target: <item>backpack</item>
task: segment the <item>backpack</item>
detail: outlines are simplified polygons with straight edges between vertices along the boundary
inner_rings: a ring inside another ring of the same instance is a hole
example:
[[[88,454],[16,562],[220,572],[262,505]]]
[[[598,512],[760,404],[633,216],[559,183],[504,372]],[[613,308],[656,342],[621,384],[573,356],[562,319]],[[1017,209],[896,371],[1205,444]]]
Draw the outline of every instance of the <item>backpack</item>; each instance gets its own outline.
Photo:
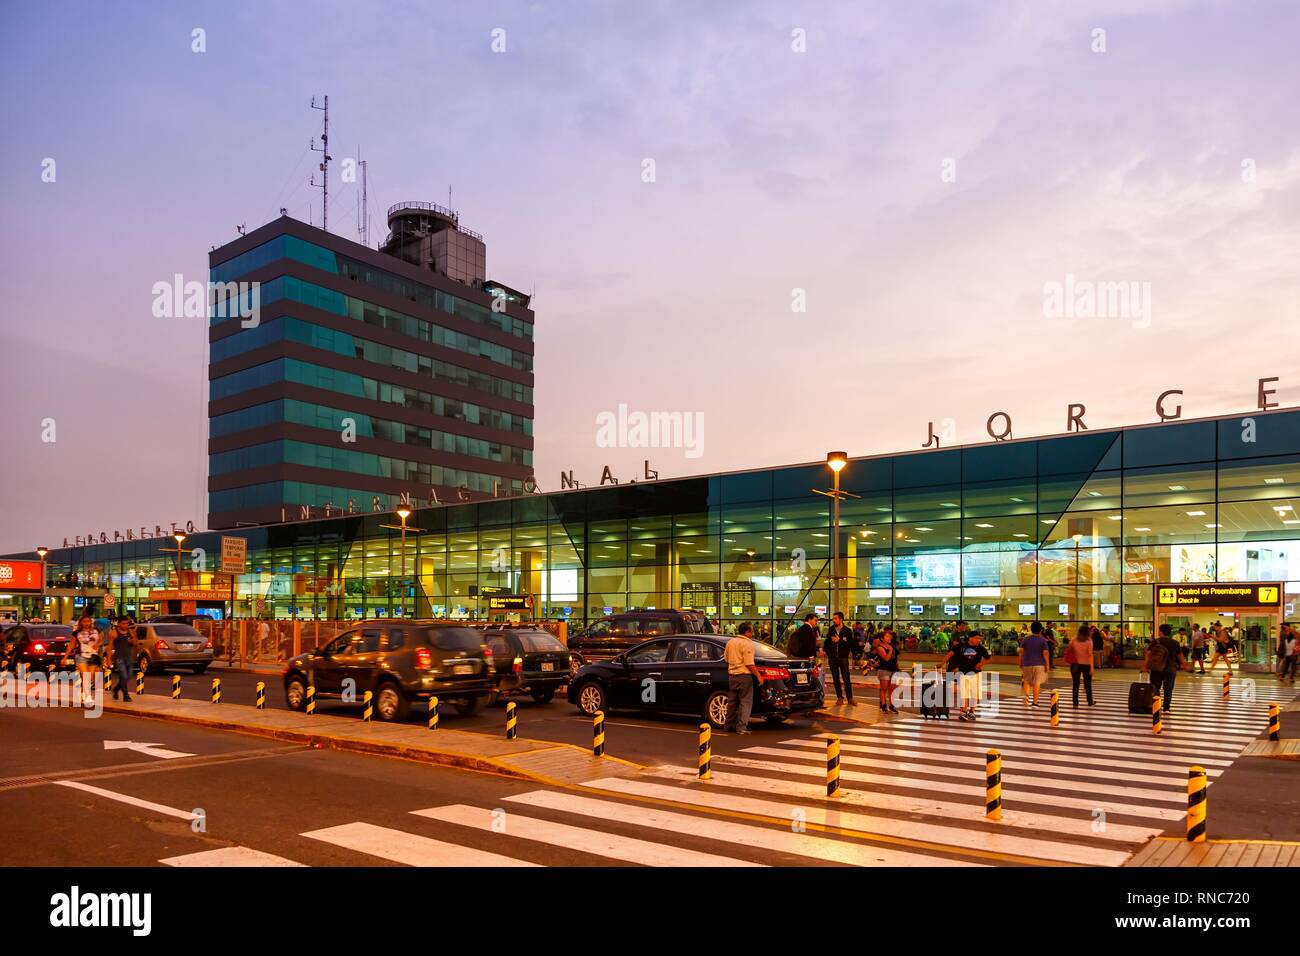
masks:
[[[1166,670],[1169,663],[1170,654],[1168,648],[1157,641],[1152,643],[1148,648],[1146,658],[1147,669],[1152,672],[1162,672]]]
[[[1073,641],[1067,647],[1064,659],[1066,663],[1073,664],[1078,663]]]

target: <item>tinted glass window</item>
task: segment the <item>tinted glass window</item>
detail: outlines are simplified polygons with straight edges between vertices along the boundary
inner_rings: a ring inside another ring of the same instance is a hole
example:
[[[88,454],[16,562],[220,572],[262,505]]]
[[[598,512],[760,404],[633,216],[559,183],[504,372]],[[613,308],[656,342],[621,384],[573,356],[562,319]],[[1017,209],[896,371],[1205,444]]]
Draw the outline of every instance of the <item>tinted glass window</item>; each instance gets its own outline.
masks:
[[[666,661],[672,642],[662,641],[645,646],[629,654],[627,658],[628,662],[634,664],[660,663]]]
[[[178,637],[185,636],[194,637],[201,636],[197,630],[189,626],[181,624],[162,624],[153,626],[154,633],[160,637]]]
[[[676,629],[671,621],[663,620],[646,620],[641,622],[641,635],[648,637],[674,633]]]
[[[366,629],[362,631],[358,646],[353,649],[354,652],[359,653],[365,651],[378,651],[383,631],[376,629]]]
[[[675,648],[672,659],[675,662],[705,662],[719,660],[722,656],[722,649],[708,641],[683,640],[675,642]]]
[[[785,652],[771,645],[758,641],[752,641],[756,659],[766,659],[770,660],[779,659],[786,659],[788,656]]]
[[[486,636],[486,641],[492,651],[495,658],[500,659],[506,657],[514,658],[514,653],[508,645],[504,636],[499,634],[492,634]]]
[[[357,632],[353,631],[348,631],[338,637],[327,645],[326,650],[329,653],[341,653],[344,649],[351,641]]]
[[[1123,454],[1125,468],[1213,460],[1215,456],[1216,440],[1216,424],[1212,422],[1180,424],[1132,430],[1124,433]]]
[[[588,632],[588,636],[593,637],[601,637],[608,636],[610,632],[611,623],[607,621],[599,621],[590,626]]]
[[[428,639],[430,644],[439,650],[464,652],[479,651],[482,641],[478,633],[467,628],[453,627],[428,629]]]
[[[388,632],[386,642],[381,646],[389,650],[393,650],[401,648],[405,642],[405,628],[396,628]]]
[[[609,636],[638,636],[641,632],[640,625],[640,621],[634,618],[616,618],[610,625],[607,634]]]
[[[566,651],[567,649],[560,641],[548,632],[542,631],[516,631],[514,636],[526,652],[545,652]]]

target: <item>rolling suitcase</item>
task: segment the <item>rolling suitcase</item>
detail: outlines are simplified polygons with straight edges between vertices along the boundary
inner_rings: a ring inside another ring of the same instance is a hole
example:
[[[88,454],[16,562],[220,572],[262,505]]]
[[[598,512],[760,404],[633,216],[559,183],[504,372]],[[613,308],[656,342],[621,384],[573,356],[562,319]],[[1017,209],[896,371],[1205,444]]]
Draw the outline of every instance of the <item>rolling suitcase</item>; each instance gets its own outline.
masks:
[[[1138,682],[1130,685],[1128,701],[1128,710],[1130,714],[1137,714],[1150,715],[1154,698],[1154,686],[1150,683],[1148,674],[1141,674]]]
[[[924,676],[921,683],[920,713],[923,718],[928,719],[948,718],[948,708],[946,704],[945,694],[946,688],[942,673],[936,671]]]

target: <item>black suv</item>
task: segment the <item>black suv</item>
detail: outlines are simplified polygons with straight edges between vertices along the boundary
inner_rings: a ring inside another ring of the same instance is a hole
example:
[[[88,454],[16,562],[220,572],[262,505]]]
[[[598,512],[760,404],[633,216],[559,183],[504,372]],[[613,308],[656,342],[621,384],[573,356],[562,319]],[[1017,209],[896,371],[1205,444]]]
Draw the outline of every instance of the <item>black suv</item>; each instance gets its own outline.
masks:
[[[558,690],[568,684],[572,672],[576,670],[575,659],[560,640],[547,631],[533,626],[508,627],[496,625],[485,628],[485,638],[493,653],[501,694],[520,693],[529,694],[539,705],[550,702]]]
[[[585,661],[607,660],[636,646],[646,640],[657,636],[675,634],[705,634],[713,632],[710,622],[700,610],[657,610],[629,611],[603,618],[568,639],[569,649],[580,655]]]
[[[342,698],[349,689],[359,703],[367,690],[373,691],[375,714],[384,721],[404,720],[412,702],[427,702],[431,696],[454,702],[462,715],[474,715],[484,703],[493,704],[498,694],[493,655],[483,633],[454,622],[430,621],[372,621],[353,627],[317,649],[289,660],[284,677],[286,704],[292,710],[304,710],[308,683],[314,686],[317,699]]]

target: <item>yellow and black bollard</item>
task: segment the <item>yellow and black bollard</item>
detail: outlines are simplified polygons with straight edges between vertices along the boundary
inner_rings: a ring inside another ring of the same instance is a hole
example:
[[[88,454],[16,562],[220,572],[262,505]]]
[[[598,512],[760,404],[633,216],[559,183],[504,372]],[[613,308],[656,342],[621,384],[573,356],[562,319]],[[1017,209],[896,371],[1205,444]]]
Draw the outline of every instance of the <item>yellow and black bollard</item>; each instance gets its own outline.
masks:
[[[138,695],[143,695],[145,683],[144,681],[145,673],[142,669],[137,669],[135,677],[135,693]]]
[[[316,709],[315,694],[315,686],[309,684],[306,690],[306,697],[305,712],[309,715],[314,714]]]
[[[173,675],[171,698],[178,701],[181,697],[181,692],[182,680],[180,675]]]
[[[707,723],[700,724],[698,759],[698,778],[706,780],[711,778],[711,726]]]
[[[1207,771],[1199,766],[1192,766],[1188,773],[1187,841],[1202,843],[1206,841],[1207,791]]]
[[[596,757],[603,757],[605,750],[604,717],[603,711],[597,711],[593,717],[593,755]]]
[[[439,723],[439,705],[438,698],[436,696],[429,698],[428,707],[428,730],[437,730]]]
[[[841,796],[840,785],[840,741],[837,735],[829,735],[827,739],[826,760],[826,794],[828,798]]]
[[[1269,704],[1268,719],[1268,726],[1269,740],[1277,742],[1280,738],[1280,705],[1275,702]]]
[[[512,740],[517,738],[517,704],[513,701],[506,704],[506,739]]]
[[[219,677],[213,677],[211,684],[211,702],[218,705],[221,701],[221,682]]]
[[[1231,674],[1225,674],[1222,683],[1222,697],[1223,701],[1228,702],[1230,699]]]
[[[371,722],[373,714],[373,695],[372,691],[368,690],[364,692],[363,701],[363,707],[362,718],[364,722]]]
[[[1002,817],[1001,756],[999,750],[988,750],[986,754],[986,819],[993,821],[1000,821]]]
[[[1060,715],[1059,714],[1059,691],[1053,688],[1050,693],[1050,724],[1053,728],[1059,726]]]
[[[1153,697],[1152,704],[1152,733],[1157,736],[1162,732],[1163,726],[1162,720],[1163,714],[1163,700],[1162,696],[1157,694]]]
[[[258,681],[255,687],[255,706],[257,710],[265,710],[265,688],[266,686],[264,682]]]

